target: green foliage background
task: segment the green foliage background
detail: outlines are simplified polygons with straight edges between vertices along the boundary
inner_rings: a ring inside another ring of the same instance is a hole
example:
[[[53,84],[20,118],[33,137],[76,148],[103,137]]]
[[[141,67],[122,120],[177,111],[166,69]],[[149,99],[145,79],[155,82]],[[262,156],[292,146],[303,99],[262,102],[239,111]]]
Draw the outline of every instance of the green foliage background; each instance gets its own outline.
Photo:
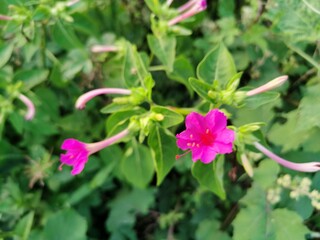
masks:
[[[12,17],[10,21],[0,21],[0,239],[54,240],[107,239],[221,239],[250,240],[315,239],[320,236],[320,222],[319,213],[307,198],[290,199],[289,190],[281,192],[281,200],[273,205],[267,198],[268,189],[274,187],[278,176],[286,174],[312,180],[311,190],[320,190],[320,174],[299,173],[279,167],[276,163],[252,154],[250,160],[254,173],[252,178],[246,173],[236,153],[218,158],[212,164],[193,163],[189,154],[177,161],[173,158],[178,152],[174,135],[184,129],[183,118],[191,110],[207,111],[209,105],[226,108],[231,116],[231,124],[237,127],[255,122],[264,122],[260,132],[276,152],[294,162],[318,161],[320,152],[320,74],[320,2],[316,0],[274,0],[264,1],[246,0],[242,1],[230,0],[208,1],[207,10],[168,30],[160,24],[178,14],[173,10],[186,2],[175,0],[169,9],[164,1],[150,0],[81,0],[73,5],[51,0],[1,0],[0,14]],[[64,139],[72,137],[86,142],[93,142],[112,135],[127,126],[135,116],[144,116],[149,112],[164,115],[164,122],[144,124],[143,118],[137,118],[140,125],[140,135],[123,143],[111,146],[90,157],[85,169],[79,176],[71,176],[68,166],[58,172],[60,147]],[[241,79],[239,87],[257,87],[284,73],[289,76],[289,82],[274,92],[260,95],[247,102],[245,107],[233,106],[234,102],[222,95],[212,97],[207,91],[217,91],[215,79],[222,89]],[[73,108],[76,100],[83,92],[101,87],[136,88],[135,97],[120,105],[110,98],[102,96],[90,101],[82,112]],[[31,121],[24,121],[25,106],[16,98],[20,93],[27,95],[36,104],[36,117]],[[92,53],[89,48],[97,44],[118,45],[122,49],[114,53]],[[131,72],[134,67],[136,75]]]

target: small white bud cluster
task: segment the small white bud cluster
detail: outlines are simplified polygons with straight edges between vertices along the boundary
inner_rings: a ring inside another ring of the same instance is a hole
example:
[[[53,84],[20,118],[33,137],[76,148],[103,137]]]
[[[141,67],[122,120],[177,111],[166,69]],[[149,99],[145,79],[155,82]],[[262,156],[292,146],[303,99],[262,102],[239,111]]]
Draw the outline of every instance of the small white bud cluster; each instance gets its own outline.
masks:
[[[267,198],[268,202],[272,203],[270,204],[275,204],[279,202],[281,199],[280,195],[281,193],[281,188],[279,187],[275,188],[273,188],[268,190],[267,194]]]
[[[295,177],[292,179],[291,175],[285,174],[277,179],[277,186],[268,190],[267,197],[268,201],[272,204],[277,204],[280,200],[280,194],[282,189],[281,188],[290,190],[290,195],[289,193],[290,198],[298,200],[301,197],[305,196],[309,198],[311,202],[311,205],[318,210],[320,210],[320,193],[316,190],[311,190],[310,188],[312,183],[310,179],[306,177],[300,178],[302,177]]]

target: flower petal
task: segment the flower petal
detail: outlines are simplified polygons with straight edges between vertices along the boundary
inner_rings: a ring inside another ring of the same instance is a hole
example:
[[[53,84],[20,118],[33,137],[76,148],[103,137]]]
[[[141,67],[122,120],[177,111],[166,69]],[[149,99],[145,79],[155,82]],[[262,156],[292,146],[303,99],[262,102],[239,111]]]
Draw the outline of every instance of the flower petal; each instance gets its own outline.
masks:
[[[207,164],[213,161],[215,158],[217,154],[213,148],[207,147],[209,148],[205,148],[202,153],[201,160],[203,163]]]
[[[215,143],[213,147],[213,148],[217,153],[222,154],[231,153],[233,150],[233,144],[231,143],[227,143],[215,142]]]
[[[79,164],[73,166],[73,168],[71,172],[72,175],[76,175],[82,172],[85,166],[85,163],[87,162],[83,162]]]
[[[205,115],[205,120],[204,120],[208,128],[213,132],[218,132],[226,128],[227,124],[227,118],[224,113],[219,111],[218,109],[214,109],[207,113],[206,117]]]
[[[203,131],[205,131],[205,117],[200,114],[195,112],[191,112],[186,118],[185,122],[187,130],[193,131],[196,133],[200,133]]]
[[[235,132],[232,130],[228,129],[224,129],[224,130],[219,132],[219,133],[216,137],[216,141],[224,143],[229,143],[234,141],[235,139]]]

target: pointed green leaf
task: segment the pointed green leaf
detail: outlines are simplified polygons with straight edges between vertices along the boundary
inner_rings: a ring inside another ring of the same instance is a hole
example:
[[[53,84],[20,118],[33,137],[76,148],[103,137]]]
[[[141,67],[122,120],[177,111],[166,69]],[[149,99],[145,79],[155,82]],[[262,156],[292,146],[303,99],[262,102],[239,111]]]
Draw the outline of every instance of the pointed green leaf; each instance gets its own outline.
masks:
[[[157,106],[151,108],[151,111],[155,113],[163,115],[164,119],[160,121],[159,122],[162,127],[167,128],[174,126],[180,123],[184,120],[184,117],[180,114],[176,112],[165,107]]]
[[[229,80],[237,73],[234,61],[231,55],[223,43],[221,43],[209,52],[199,64],[197,68],[197,74],[198,78],[210,84],[211,84],[216,80],[218,81],[220,86],[224,88]]]
[[[200,161],[197,161],[197,162],[193,164],[192,171],[193,176],[197,179],[200,185],[206,188],[214,193],[222,199],[226,199],[226,194],[223,185],[223,177],[224,171],[223,167],[224,163],[224,157],[225,156],[221,155],[219,157],[209,164],[205,164]]]
[[[182,55],[181,55],[175,59],[174,63],[173,70],[171,73],[167,73],[169,78],[170,78],[185,85],[188,90],[190,94],[193,94],[193,91],[188,80],[190,77],[194,77],[194,75],[195,75],[193,66],[189,59]]]
[[[160,185],[164,178],[169,172],[175,163],[175,157],[177,153],[176,140],[172,133],[158,126],[154,126],[150,133],[148,140],[148,144],[151,148],[153,153],[154,162],[157,175],[157,185]]]
[[[0,68],[2,68],[9,60],[12,54],[12,53],[14,46],[13,44],[1,44],[0,47]]]
[[[272,219],[275,229],[276,235],[276,239],[279,240],[297,240],[306,239],[306,235],[310,232],[307,227],[303,225],[303,221],[301,217],[295,212],[285,209],[277,209],[273,211],[272,215]]]
[[[87,223],[84,217],[78,214],[75,210],[71,209],[65,209],[55,213],[49,217],[45,225],[44,230],[46,240],[59,240],[67,238],[69,240],[82,240],[86,239]]]
[[[126,179],[133,185],[139,188],[145,188],[151,180],[154,172],[154,167],[151,153],[150,149],[143,145],[138,144],[134,139],[126,152],[124,157],[121,163],[121,169]]]
[[[23,89],[25,90],[29,90],[35,86],[47,80],[48,74],[49,76],[49,71],[46,69],[33,69],[29,70],[25,69],[17,72],[16,73],[14,77],[14,81],[22,81],[24,84]]]
[[[212,86],[205,82],[197,79],[195,78],[190,78],[189,81],[191,86],[197,94],[203,98],[204,99],[213,104],[214,104],[218,103],[213,99],[208,96],[208,92],[211,91],[215,90],[214,89]]]
[[[157,37],[152,35],[147,35],[147,39],[150,49],[155,56],[162,62],[162,64],[166,66],[168,72],[172,72],[175,58],[176,38],[172,37],[164,36]]]
[[[270,91],[271,92],[265,92],[252,96],[245,98],[244,103],[246,108],[254,109],[259,107],[263,105],[274,101],[278,99],[280,95],[278,92],[274,92]]]
[[[20,219],[16,226],[14,230],[14,233],[20,237],[19,239],[23,240],[27,240],[29,236],[33,222],[34,216],[34,212],[32,211]]]
[[[72,26],[64,23],[60,21],[57,21],[56,24],[54,24],[52,31],[52,36],[55,42],[62,48],[68,50],[76,48],[80,48],[82,47],[82,43],[81,42],[76,35]]]
[[[131,45],[128,41],[125,45],[125,55],[123,71],[123,75],[126,83],[128,87],[134,87],[144,85],[145,78],[148,77],[149,74],[147,70],[147,67],[142,58],[139,54],[134,45]]]

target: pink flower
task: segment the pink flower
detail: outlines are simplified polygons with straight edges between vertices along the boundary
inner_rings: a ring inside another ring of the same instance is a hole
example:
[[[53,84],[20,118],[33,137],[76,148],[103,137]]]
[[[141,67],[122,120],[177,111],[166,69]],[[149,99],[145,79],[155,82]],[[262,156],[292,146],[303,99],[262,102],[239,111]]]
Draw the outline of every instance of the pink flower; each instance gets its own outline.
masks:
[[[247,96],[251,96],[264,92],[271,90],[280,86],[285,83],[289,76],[285,75],[276,78],[261,86],[252,90],[248,91],[246,94]]]
[[[185,4],[178,9],[178,10],[181,14],[178,16],[170,20],[168,23],[169,26],[172,26],[186,19],[195,15],[200,12],[205,10],[207,8],[207,4],[206,0],[191,0]]]
[[[95,153],[113,144],[119,140],[123,138],[129,134],[129,130],[126,129],[111,137],[106,139],[99,142],[91,143],[86,143],[79,141],[75,139],[66,139],[62,145],[60,149],[68,151],[64,154],[61,154],[60,157],[61,165],[59,166],[59,170],[62,170],[62,166],[65,165],[73,166],[71,173],[72,175],[76,175],[82,172],[87,162],[90,155]]]
[[[320,170],[320,162],[316,162],[300,163],[294,163],[280,157],[275,154],[269,150],[259,143],[258,142],[254,142],[253,145],[260,151],[273,160],[274,160],[285,167],[290,169],[302,172],[315,172]]]
[[[190,113],[186,118],[186,130],[176,135],[177,139],[177,144],[180,149],[184,150],[188,150],[192,152],[192,160],[196,161],[200,159],[203,163],[208,163],[212,162],[215,158],[217,154],[224,154],[232,152],[233,142],[235,138],[235,134],[234,131],[226,128],[227,124],[227,118],[222,112],[217,109],[212,109],[214,110],[209,111],[205,117],[195,112]],[[181,156],[177,156],[178,159]]]
[[[33,103],[29,98],[22,94],[19,94],[18,98],[25,104],[27,108],[27,112],[25,116],[25,119],[28,120],[32,120],[35,114],[35,107]]]
[[[131,94],[131,90],[118,88],[101,88],[93,90],[92,90],[80,96],[77,100],[75,106],[78,109],[83,109],[88,101],[95,97],[99,95],[106,94],[116,94],[129,95]]]

